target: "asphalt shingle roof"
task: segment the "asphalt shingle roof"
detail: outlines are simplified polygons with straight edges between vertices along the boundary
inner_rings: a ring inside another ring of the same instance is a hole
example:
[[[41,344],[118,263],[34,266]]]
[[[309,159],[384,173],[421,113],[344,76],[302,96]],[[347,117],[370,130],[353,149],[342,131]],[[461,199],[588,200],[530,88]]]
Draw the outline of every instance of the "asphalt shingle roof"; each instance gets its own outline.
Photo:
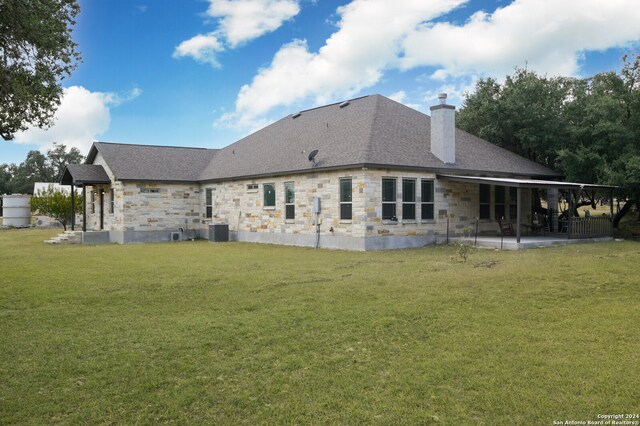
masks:
[[[67,165],[60,183],[67,185],[72,185],[70,184],[78,185],[87,184],[110,183],[109,177],[103,167],[99,165],[85,164],[77,164],[73,165]]]
[[[347,104],[333,104],[304,111],[284,118],[222,149],[213,149],[121,144],[95,142],[87,158],[86,164],[92,164],[99,151],[117,180],[135,180],[184,182],[211,181],[305,172],[316,170],[366,166],[393,168],[414,168],[449,173],[485,174],[491,176],[559,177],[559,173],[456,128],[456,163],[447,165],[430,152],[430,117],[422,113],[380,95],[372,95],[351,100]],[[309,152],[319,150],[314,167],[308,159]]]
[[[102,155],[116,180],[135,180],[185,182],[197,182],[200,175],[216,153],[215,149],[122,144],[99,142],[94,142],[87,158],[87,163],[92,163],[98,152]]]
[[[218,151],[200,175],[200,180],[219,180],[243,177],[310,171],[314,168],[308,160],[308,153],[315,149],[319,150],[316,169],[356,166],[382,166],[392,168],[417,168],[441,171],[542,177],[560,176],[550,169],[456,128],[456,164],[446,164],[430,153],[430,117],[426,115],[380,95],[371,95],[349,101],[348,105],[341,108],[341,104],[333,104],[301,112],[300,116],[290,115]]]

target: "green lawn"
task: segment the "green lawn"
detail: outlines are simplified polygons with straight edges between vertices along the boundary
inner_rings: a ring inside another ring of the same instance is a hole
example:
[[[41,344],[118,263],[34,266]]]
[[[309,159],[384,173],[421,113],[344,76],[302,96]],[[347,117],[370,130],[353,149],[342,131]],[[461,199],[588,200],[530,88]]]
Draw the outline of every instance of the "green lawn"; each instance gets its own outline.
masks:
[[[41,242],[57,231],[0,231],[0,424],[106,423],[295,424],[553,424],[553,420],[597,420],[597,414],[640,413],[640,242],[617,242],[511,252],[471,249],[467,263],[459,263],[455,246],[367,253],[318,250],[253,244],[193,242],[143,245],[47,246]]]

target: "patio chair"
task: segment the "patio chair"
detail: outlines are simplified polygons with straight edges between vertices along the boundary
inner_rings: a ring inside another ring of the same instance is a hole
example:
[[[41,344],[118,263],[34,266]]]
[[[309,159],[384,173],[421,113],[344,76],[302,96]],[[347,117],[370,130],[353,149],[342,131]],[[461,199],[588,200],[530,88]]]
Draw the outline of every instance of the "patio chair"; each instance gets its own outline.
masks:
[[[505,223],[504,218],[498,218],[498,222],[500,230],[502,236],[511,236],[515,235],[515,231],[514,230],[511,222],[506,222]]]

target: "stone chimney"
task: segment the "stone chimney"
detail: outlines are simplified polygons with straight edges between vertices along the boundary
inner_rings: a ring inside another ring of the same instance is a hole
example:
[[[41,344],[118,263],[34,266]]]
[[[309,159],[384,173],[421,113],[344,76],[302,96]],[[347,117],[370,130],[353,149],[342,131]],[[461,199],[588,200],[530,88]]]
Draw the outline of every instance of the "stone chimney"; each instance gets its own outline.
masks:
[[[446,103],[447,93],[438,94],[439,104],[431,107],[431,151],[434,155],[445,163],[451,164],[456,162],[455,153],[455,107]]]

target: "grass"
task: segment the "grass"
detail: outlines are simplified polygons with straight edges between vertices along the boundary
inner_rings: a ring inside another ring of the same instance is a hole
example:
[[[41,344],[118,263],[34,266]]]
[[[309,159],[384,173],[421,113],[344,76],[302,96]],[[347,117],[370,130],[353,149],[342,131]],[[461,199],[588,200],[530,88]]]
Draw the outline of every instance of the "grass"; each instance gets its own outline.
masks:
[[[367,253],[319,250],[239,243],[188,242],[167,244],[78,246],[46,246],[41,242],[58,231],[15,230],[0,233],[0,424],[110,423],[291,424],[552,424],[554,420],[597,420],[597,414],[636,413],[640,410],[640,308],[640,243],[616,242],[511,252],[470,249],[468,262],[459,263],[455,246]]]

